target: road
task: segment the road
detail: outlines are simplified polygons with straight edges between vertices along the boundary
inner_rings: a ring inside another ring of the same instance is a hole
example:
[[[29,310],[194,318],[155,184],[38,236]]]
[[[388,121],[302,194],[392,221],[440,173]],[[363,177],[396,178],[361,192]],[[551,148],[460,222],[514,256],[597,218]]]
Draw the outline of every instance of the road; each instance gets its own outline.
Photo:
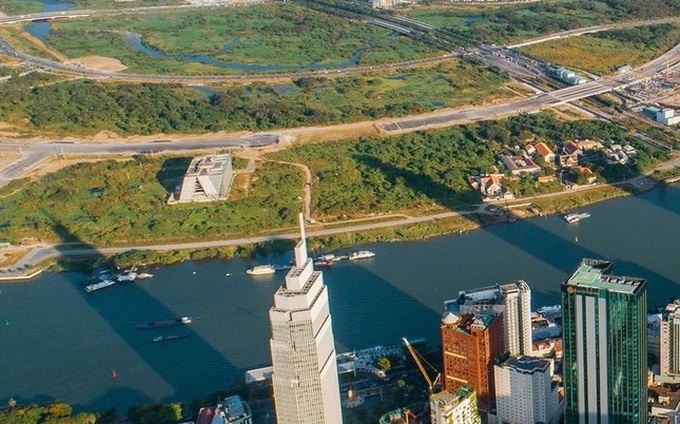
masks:
[[[156,140],[149,142],[137,143],[113,142],[96,144],[92,143],[81,143],[61,141],[42,143],[0,143],[0,151],[24,152],[26,155],[0,170],[0,187],[20,175],[38,162],[47,157],[61,155],[87,155],[100,156],[112,154],[135,154],[200,150],[243,147],[255,148],[268,146],[279,142],[279,135],[271,133],[262,133],[246,136],[209,139],[196,139],[188,138],[176,141],[164,140]]]
[[[568,87],[503,104],[452,111],[440,111],[428,113],[412,117],[399,118],[380,125],[381,130],[386,133],[401,133],[456,125],[483,120],[494,119],[525,113],[537,111],[615,90],[644,80],[680,64],[680,43],[663,55],[640,67],[623,74],[619,74],[589,82],[585,84]]]

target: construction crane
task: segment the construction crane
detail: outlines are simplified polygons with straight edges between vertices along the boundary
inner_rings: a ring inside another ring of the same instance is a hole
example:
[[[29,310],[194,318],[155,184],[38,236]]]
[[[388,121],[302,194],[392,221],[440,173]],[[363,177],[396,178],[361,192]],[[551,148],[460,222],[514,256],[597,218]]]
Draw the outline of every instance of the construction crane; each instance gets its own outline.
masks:
[[[409,342],[406,338],[402,338],[402,341],[411,355],[420,371],[426,381],[428,385],[428,389],[430,394],[437,393],[441,388],[442,383],[441,379],[441,375],[426,359],[421,356]],[[431,379],[428,373],[423,364],[423,362],[432,370],[436,373],[435,379]]]

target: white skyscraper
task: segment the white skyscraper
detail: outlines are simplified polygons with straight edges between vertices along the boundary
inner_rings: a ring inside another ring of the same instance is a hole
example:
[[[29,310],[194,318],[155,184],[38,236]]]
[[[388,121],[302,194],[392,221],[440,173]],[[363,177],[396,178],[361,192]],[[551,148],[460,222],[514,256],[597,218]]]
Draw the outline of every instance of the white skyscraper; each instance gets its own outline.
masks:
[[[445,309],[462,314],[489,311],[503,315],[504,337],[504,349],[513,356],[532,355],[531,292],[529,285],[523,279],[516,282],[473,289],[459,292],[459,298],[445,302]]]
[[[313,269],[312,259],[308,257],[304,226],[304,218],[300,213],[300,224],[302,238],[295,248],[295,264],[285,278],[285,285],[279,288],[274,297],[274,305],[270,310],[270,319],[272,330],[272,336],[270,343],[273,366],[273,383],[277,424],[337,424],[342,423],[336,356],[329,309],[327,288],[323,283],[322,273]]]
[[[542,359],[524,356],[517,358],[510,358],[503,365],[494,367],[498,422],[512,424],[537,423],[557,423],[561,417],[558,390],[558,384],[552,382],[553,369],[551,360]]]
[[[660,325],[660,371],[661,375],[676,375],[680,374],[680,301],[676,300],[666,306]]]

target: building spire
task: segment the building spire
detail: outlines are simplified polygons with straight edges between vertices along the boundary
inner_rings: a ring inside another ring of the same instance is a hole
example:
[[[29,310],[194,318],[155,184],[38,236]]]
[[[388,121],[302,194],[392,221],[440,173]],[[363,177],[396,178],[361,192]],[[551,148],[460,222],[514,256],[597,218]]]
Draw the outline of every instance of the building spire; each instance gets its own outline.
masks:
[[[299,217],[299,223],[300,227],[301,239],[296,246],[294,251],[295,257],[295,267],[303,267],[308,258],[308,257],[305,228],[304,214],[300,212]]]

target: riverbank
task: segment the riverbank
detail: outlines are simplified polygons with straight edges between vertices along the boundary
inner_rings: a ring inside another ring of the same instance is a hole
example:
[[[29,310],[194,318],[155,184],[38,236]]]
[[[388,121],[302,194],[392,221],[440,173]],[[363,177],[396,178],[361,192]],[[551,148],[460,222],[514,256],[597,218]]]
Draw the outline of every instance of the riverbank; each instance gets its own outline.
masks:
[[[663,185],[666,181],[648,176],[641,176],[617,184],[588,186],[573,190],[493,204],[479,204],[473,211],[449,212],[417,217],[406,217],[396,220],[381,220],[355,225],[323,229],[323,225],[316,223],[308,226],[309,247],[313,251],[332,251],[365,244],[416,241],[459,233],[465,233],[485,226],[511,222],[536,216],[536,206],[542,216],[563,213],[607,200],[648,191]],[[115,267],[124,268],[136,265],[153,266],[164,266],[191,260],[250,258],[271,253],[280,253],[289,250],[299,236],[296,232],[257,237],[166,245],[102,248],[83,245],[57,246],[41,246],[33,249],[11,266],[3,268],[0,274],[0,282],[29,280],[44,270],[56,272],[90,269],[104,261]],[[661,174],[670,182],[677,181],[677,171]],[[82,260],[98,256],[100,261]]]

